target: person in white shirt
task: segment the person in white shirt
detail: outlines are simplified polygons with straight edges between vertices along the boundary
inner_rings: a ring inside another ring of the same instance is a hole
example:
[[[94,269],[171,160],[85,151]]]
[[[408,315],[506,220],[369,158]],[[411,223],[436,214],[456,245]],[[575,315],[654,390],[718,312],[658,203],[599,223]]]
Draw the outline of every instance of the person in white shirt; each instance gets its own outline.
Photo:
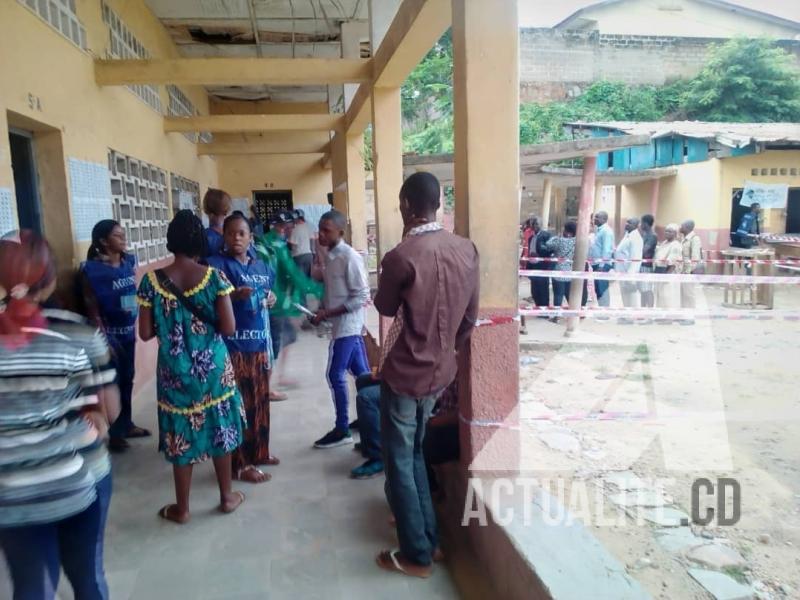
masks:
[[[629,274],[639,274],[643,252],[643,239],[638,229],[639,219],[635,217],[627,219],[625,228],[626,234],[615,251],[614,258],[618,261],[626,261],[615,263],[615,270]],[[633,280],[620,281],[620,286],[623,304],[627,308],[638,308],[640,304],[639,293],[637,282]]]
[[[312,235],[311,231],[305,220],[304,210],[300,209],[293,210],[294,222],[294,227],[290,236],[287,242],[291,250],[292,257],[298,267],[307,277],[311,277],[311,269],[313,261],[312,246],[311,247]]]

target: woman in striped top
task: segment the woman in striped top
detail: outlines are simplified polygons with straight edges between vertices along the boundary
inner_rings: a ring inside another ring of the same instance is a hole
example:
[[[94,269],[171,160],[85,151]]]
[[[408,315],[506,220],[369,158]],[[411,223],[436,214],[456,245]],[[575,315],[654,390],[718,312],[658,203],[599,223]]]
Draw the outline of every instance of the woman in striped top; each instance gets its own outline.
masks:
[[[104,529],[111,495],[111,466],[104,443],[110,417],[115,419],[119,401],[111,385],[115,371],[109,367],[110,354],[104,336],[71,313],[43,311],[40,306],[55,290],[55,269],[49,245],[31,232],[23,231],[18,240],[0,240],[0,544],[6,556],[13,582],[15,598],[54,599],[61,567],[70,581],[76,598],[93,600],[109,598],[102,562]]]

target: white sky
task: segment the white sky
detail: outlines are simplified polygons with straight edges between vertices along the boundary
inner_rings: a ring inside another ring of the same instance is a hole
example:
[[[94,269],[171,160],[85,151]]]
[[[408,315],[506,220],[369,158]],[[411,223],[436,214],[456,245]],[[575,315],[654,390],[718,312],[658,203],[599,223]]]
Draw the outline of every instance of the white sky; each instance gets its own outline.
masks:
[[[519,0],[519,9],[520,25],[524,27],[551,27],[581,8],[596,3],[596,0]],[[800,1],[796,0],[728,0],[728,2],[800,22]]]

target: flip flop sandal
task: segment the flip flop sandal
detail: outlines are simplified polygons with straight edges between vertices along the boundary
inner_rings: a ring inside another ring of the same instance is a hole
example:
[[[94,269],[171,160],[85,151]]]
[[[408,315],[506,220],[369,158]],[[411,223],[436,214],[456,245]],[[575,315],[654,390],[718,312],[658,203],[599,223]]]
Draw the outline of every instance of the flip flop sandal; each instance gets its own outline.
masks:
[[[376,558],[376,562],[379,567],[385,570],[402,574],[407,576],[425,579],[430,577],[433,571],[430,571],[426,574],[416,574],[407,570],[401,565],[397,556],[400,551],[398,550],[388,550],[386,551],[382,551]],[[391,560],[391,564],[387,564],[385,559],[386,555]]]
[[[168,504],[161,508],[158,514],[161,518],[177,524],[182,525],[189,521],[189,516],[184,520],[177,519],[170,516],[170,509],[177,508],[177,504]]]
[[[253,465],[249,465],[239,470],[235,479],[249,483],[256,484],[264,483],[271,480],[271,475],[262,471]],[[244,478],[243,479],[242,475],[247,472],[252,472],[255,471],[264,478],[258,481]]]
[[[272,402],[276,402],[288,400],[288,395],[284,393],[275,391],[271,391],[269,395],[269,400]]]
[[[244,502],[246,498],[245,494],[238,490],[232,492],[240,497],[240,502],[236,504],[233,508],[229,508],[227,509],[220,505],[219,507],[219,511],[225,514],[229,514],[235,512]]]
[[[280,459],[274,456],[269,456],[264,462],[263,464],[266,465],[272,466],[276,466],[280,464]]]
[[[132,426],[124,437],[129,438],[140,438],[149,437],[152,435],[150,431],[144,428],[136,426]]]

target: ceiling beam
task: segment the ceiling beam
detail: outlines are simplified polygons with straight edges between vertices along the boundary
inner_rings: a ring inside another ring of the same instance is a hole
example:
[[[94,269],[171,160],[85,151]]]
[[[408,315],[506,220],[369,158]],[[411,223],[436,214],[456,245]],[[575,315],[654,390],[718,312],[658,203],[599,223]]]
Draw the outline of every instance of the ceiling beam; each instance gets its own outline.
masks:
[[[181,58],[177,59],[157,59],[139,60],[127,59],[95,60],[95,79],[97,84],[103,86],[145,84],[208,85],[310,85],[325,84],[362,83],[371,81],[372,69],[371,59],[277,58]]]
[[[251,142],[215,142],[204,144],[197,144],[197,156],[214,155],[323,155],[330,150],[330,143],[312,145],[294,144],[282,142],[255,141]]]
[[[208,132],[215,133],[248,132],[283,131],[331,131],[339,129],[343,123],[344,116],[340,115],[332,115],[297,114],[293,115],[219,115],[188,117],[164,117],[164,132]]]
[[[209,113],[214,114],[329,114],[329,106],[327,102],[287,102],[253,101],[226,99],[212,99],[209,104]]]
[[[373,59],[373,78],[375,87],[400,87],[408,76],[450,26],[452,21],[451,0],[403,0],[390,26]],[[362,84],[353,99],[346,115],[346,129],[350,132],[363,130],[371,120],[371,101],[370,84]]]

